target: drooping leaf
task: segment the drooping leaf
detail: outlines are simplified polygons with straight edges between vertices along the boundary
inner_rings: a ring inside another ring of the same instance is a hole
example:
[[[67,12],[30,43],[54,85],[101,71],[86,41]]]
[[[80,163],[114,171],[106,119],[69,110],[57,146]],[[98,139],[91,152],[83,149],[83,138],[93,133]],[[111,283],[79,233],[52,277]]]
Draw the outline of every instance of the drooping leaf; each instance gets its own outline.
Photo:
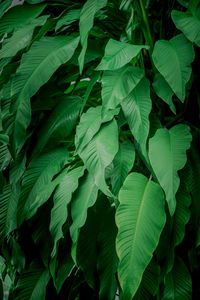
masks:
[[[156,93],[162,100],[168,104],[173,113],[176,113],[176,111],[175,107],[173,103],[172,97],[174,93],[166,81],[160,73],[157,73],[154,78],[153,87]]]
[[[183,34],[181,34],[174,37],[170,41],[164,40],[160,40],[156,42],[152,56],[155,65],[158,70],[167,82],[173,91],[180,100],[184,103],[185,95],[185,87],[190,78],[192,70],[190,65],[194,59],[194,52],[192,44],[185,38]]]
[[[66,138],[71,132],[75,125],[78,118],[80,109],[81,109],[82,99],[77,96],[67,96],[63,97],[55,108],[44,122],[42,126],[38,135],[38,141],[35,147],[35,153],[41,152],[46,144],[50,144],[54,146],[58,143],[65,140]]]
[[[38,263],[33,263],[28,270],[23,273],[20,278],[17,284],[15,292],[15,299],[18,300],[45,300],[46,290],[46,286],[50,278],[50,277],[49,273],[47,269],[44,270]]]
[[[80,68],[80,72],[81,74],[83,69],[84,63],[85,55],[87,47],[89,33],[93,26],[95,14],[101,9],[106,6],[107,0],[100,0],[102,1],[94,0],[87,0],[81,10],[80,15],[79,30],[80,28],[80,42],[81,40],[82,49],[78,59]]]
[[[10,32],[18,27],[23,26],[34,19],[41,14],[44,9],[47,5],[36,5],[31,7],[28,5],[23,4],[25,5],[18,5],[9,9],[1,19],[0,22],[0,34],[6,33],[10,33]]]
[[[145,78],[143,78],[134,89],[121,103],[122,109],[127,120],[132,133],[134,137],[139,145],[144,156],[147,157],[146,143],[149,131],[149,115],[152,107],[150,95],[150,85],[148,80]]]
[[[99,131],[84,148],[78,151],[79,156],[80,156],[89,172],[93,177],[95,183],[100,190],[107,195],[111,195],[106,184],[105,179],[105,168],[111,163],[115,156],[118,150],[118,130],[116,121],[112,119],[109,123],[103,124]]]
[[[134,45],[110,39],[107,44],[105,50],[105,54],[100,63],[97,67],[96,70],[113,70],[118,69],[129,63],[132,59],[138,55],[142,49],[147,49],[150,47],[143,45]]]
[[[192,282],[190,274],[188,270],[183,261],[179,258],[177,258],[174,267],[170,273],[166,276],[165,283],[164,293],[162,299],[165,300],[191,300],[192,298]]]
[[[23,217],[27,219],[33,216],[36,212],[39,207],[47,201],[52,191],[50,188],[48,192],[48,186],[51,182],[53,177],[59,172],[67,161],[69,155],[67,149],[63,148],[60,148],[44,154],[31,160],[25,173],[23,177],[21,195],[20,194],[19,217],[19,222],[23,221]]]
[[[192,11],[192,12],[189,10],[185,12],[174,10],[171,12],[173,22],[174,22],[176,27],[183,32],[186,37],[192,42],[193,42],[198,46],[200,46],[200,7],[195,10]]]
[[[80,9],[73,9],[71,10],[61,17],[56,24],[55,29],[55,31],[59,30],[62,26],[66,26],[78,20],[79,20],[80,16]]]
[[[192,139],[189,127],[182,124],[180,124],[173,127],[169,130],[165,128],[157,130],[154,136],[150,139],[149,144],[149,157],[152,167],[159,182],[165,192],[171,216],[173,215],[176,207],[176,193],[178,189],[180,183],[180,179],[177,172],[183,168],[185,164],[187,159],[186,154],[186,150],[188,150]]]
[[[114,159],[113,163],[114,167],[111,174],[111,179],[112,189],[114,194],[117,195],[124,181],[128,174],[131,170],[133,166],[135,158],[135,150],[133,144],[129,141],[128,140],[120,144],[119,149]]]
[[[73,222],[70,228],[70,233],[73,243],[76,244],[78,239],[79,232],[81,227],[85,224],[87,216],[87,212],[89,207],[93,206],[96,201],[98,193],[98,189],[94,182],[93,176],[89,175],[91,174],[86,174],[86,175],[81,182],[72,202],[71,207],[71,214]]]
[[[118,276],[120,284],[122,288],[124,299],[131,300],[137,290],[142,279],[143,274],[152,257],[154,251],[158,243],[160,235],[165,223],[165,218],[164,199],[162,190],[158,184],[151,181],[151,179],[147,179],[144,175],[137,173],[131,173],[126,179],[119,193],[119,204],[116,215],[116,222],[118,229],[118,233],[116,241],[116,247],[119,260]]]
[[[144,71],[136,67],[129,66],[125,66],[121,68],[117,70],[111,71],[105,71],[103,76],[102,79],[102,94],[103,110],[106,111],[110,109],[114,109],[118,106],[117,105],[121,103],[124,98],[128,96],[130,92],[134,89],[141,80],[144,75]]]
[[[8,57],[11,57],[16,55],[18,51],[23,49],[30,44],[33,33],[35,28],[39,26],[42,26],[46,21],[48,17],[49,16],[42,16],[36,19],[35,19],[25,26],[17,28],[11,37],[4,40],[2,47],[0,51],[0,59]]]
[[[39,88],[49,80],[52,75],[60,66],[62,64],[68,61],[72,56],[78,44],[79,38],[58,36],[56,37],[45,37],[34,43],[28,52],[23,55],[20,66],[15,77],[14,78],[12,83],[14,98],[12,110],[14,114],[13,136],[16,147],[22,146],[25,138],[26,129],[30,122],[31,115],[30,104],[30,98],[37,92]]]
[[[54,195],[54,205],[51,212],[51,217],[50,230],[51,234],[54,239],[54,247],[52,251],[52,256],[54,256],[56,251],[56,247],[57,243],[59,240],[63,235],[62,228],[67,219],[68,213],[67,208],[68,210],[68,205],[71,200],[72,196],[72,193],[76,190],[78,186],[78,182],[79,178],[83,175],[84,171],[84,167],[78,167],[66,173],[56,190],[55,194]]]

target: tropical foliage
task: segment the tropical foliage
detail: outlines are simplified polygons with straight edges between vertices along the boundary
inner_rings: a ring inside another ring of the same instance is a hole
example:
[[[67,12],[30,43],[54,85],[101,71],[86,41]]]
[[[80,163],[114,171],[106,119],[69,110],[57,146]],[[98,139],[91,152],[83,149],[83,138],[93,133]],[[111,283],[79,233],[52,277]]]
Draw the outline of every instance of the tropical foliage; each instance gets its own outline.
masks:
[[[200,117],[199,65],[200,27],[200,6],[198,0],[137,0],[46,0],[26,0],[11,7],[12,0],[0,0],[0,95],[0,299],[19,300],[71,299],[176,300],[199,299],[200,289],[198,282],[200,275],[200,207],[199,196],[200,174],[200,131],[198,126]]]

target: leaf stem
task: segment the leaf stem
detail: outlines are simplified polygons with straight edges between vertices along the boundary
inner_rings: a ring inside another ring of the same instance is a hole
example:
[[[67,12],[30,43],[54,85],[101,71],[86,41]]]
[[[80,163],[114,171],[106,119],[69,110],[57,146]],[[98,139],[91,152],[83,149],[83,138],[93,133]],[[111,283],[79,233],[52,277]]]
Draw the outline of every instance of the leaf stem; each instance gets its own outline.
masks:
[[[153,49],[153,41],[151,33],[148,19],[144,5],[143,0],[139,0],[140,5],[143,19],[144,24],[146,28],[146,31],[144,31],[145,38],[147,43],[149,44],[150,48],[150,53],[152,53]]]

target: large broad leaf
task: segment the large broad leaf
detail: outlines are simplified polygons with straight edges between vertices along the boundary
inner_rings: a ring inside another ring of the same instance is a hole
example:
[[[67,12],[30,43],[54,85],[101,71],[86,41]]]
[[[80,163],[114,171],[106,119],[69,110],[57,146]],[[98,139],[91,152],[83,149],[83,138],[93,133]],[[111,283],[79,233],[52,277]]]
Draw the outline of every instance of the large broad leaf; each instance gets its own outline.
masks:
[[[63,178],[56,190],[55,194],[54,195],[54,205],[51,212],[51,217],[50,230],[52,237],[53,235],[54,243],[54,247],[52,251],[52,256],[54,256],[56,252],[56,247],[57,243],[59,240],[63,235],[62,228],[67,219],[68,215],[68,205],[71,200],[72,196],[72,193],[76,190],[78,186],[78,182],[79,178],[83,175],[84,171],[84,167],[79,167],[69,172],[67,172],[67,173]]]
[[[178,29],[182,31],[187,38],[192,42],[196,43],[197,46],[200,46],[200,6],[198,9],[192,12],[189,11],[189,10],[185,12],[174,10],[172,12],[172,19]]]
[[[39,207],[47,201],[52,191],[48,186],[51,182],[53,178],[62,168],[67,161],[68,157],[68,150],[64,148],[60,148],[44,154],[37,158],[31,160],[25,173],[23,178],[22,185],[22,189],[20,197],[19,215],[19,219],[23,221],[23,217],[27,219],[33,216],[36,212]]]
[[[25,5],[16,6],[12,8],[1,18],[0,23],[0,34],[6,33],[10,33],[13,29],[15,29],[20,26],[24,26],[27,23],[31,21],[38,16],[39,16],[46,6],[47,5],[39,5],[31,6],[24,4]]]
[[[2,194],[0,194],[0,236],[1,238],[6,236],[7,235],[12,231],[17,228],[17,213],[16,215],[17,210],[17,206],[19,195],[20,189],[19,185],[15,184],[16,185],[9,185],[9,184],[5,186],[4,187]]]
[[[45,300],[46,290],[46,286],[50,278],[50,276],[48,270],[44,270],[41,266],[36,263],[32,263],[28,270],[29,271],[23,271],[25,272],[21,275],[16,287],[15,292],[15,299],[18,300]]]
[[[45,23],[48,17],[49,16],[42,16],[34,20],[25,26],[17,28],[14,32],[12,36],[4,40],[2,47],[0,51],[0,59],[7,57],[11,57],[16,55],[18,51],[23,49],[27,47],[30,44],[34,30],[36,27],[41,26]]]
[[[140,45],[134,45],[110,39],[107,44],[105,50],[105,54],[100,63],[97,67],[96,70],[113,70],[118,69],[122,67],[128,63],[135,57],[139,54],[142,49],[148,49],[149,47],[148,46]]]
[[[160,40],[156,42],[153,52],[152,57],[155,65],[158,70],[167,82],[173,91],[182,102],[184,101],[185,97],[185,87],[190,78],[192,70],[190,65],[194,59],[194,52],[192,44],[185,38],[183,34],[173,37],[170,41],[164,40]]]
[[[56,24],[55,29],[55,31],[59,30],[62,26],[66,26],[78,20],[79,20],[80,16],[80,9],[73,9],[71,10],[61,17]]]
[[[148,80],[144,77],[138,84],[135,88],[121,103],[122,109],[124,113],[125,117],[128,122],[129,126],[134,137],[139,145],[143,155],[147,157],[146,143],[149,132],[149,115],[152,107],[150,95],[150,85]]]
[[[164,196],[162,190],[158,184],[151,181],[151,179],[147,179],[144,175],[137,173],[131,173],[125,181],[119,193],[119,199],[120,203],[117,210],[116,217],[116,222],[118,229],[116,244],[117,253],[119,258],[119,266],[118,271],[119,281],[122,288],[124,299],[131,300],[137,290],[142,279],[143,274],[152,257],[154,251],[158,243],[160,235],[165,223],[165,219]]]
[[[75,143],[77,152],[79,152],[91,141],[94,136],[99,130],[101,126],[102,123],[112,120],[115,114],[118,114],[119,110],[119,109],[112,110],[107,112],[103,118],[102,113],[102,109],[101,105],[96,107],[92,107],[87,110],[87,112],[82,115],[79,124],[76,128],[76,130]]]
[[[93,26],[95,14],[102,8],[105,6],[106,6],[107,0],[100,0],[102,1],[96,0],[87,0],[82,9],[81,9],[79,26],[80,30],[80,37],[82,48],[81,52],[78,59],[79,60],[80,72],[81,74],[83,69],[84,64],[84,60],[87,47],[89,33]]]
[[[115,156],[118,150],[118,129],[116,121],[114,119],[110,122],[102,125],[101,129],[99,131],[84,148],[77,152],[83,161],[90,174],[93,176],[95,183],[100,190],[107,195],[111,195],[106,184],[105,179],[105,170],[107,166],[111,163]]]
[[[174,93],[166,81],[160,73],[157,73],[154,78],[153,87],[156,93],[162,100],[168,104],[173,113],[176,113],[176,111],[175,107],[173,103],[173,99],[172,98]]]
[[[50,144],[54,146],[60,142],[64,141],[71,132],[75,125],[78,118],[81,107],[82,101],[81,97],[75,96],[67,96],[63,97],[55,108],[44,122],[40,129],[38,136],[38,141],[33,152],[37,153],[43,149],[46,144]]]
[[[140,81],[144,75],[144,71],[136,67],[129,66],[125,66],[117,70],[111,71],[105,71],[103,76],[102,79],[102,99],[104,112],[110,109],[114,109],[123,99],[129,95],[129,94],[136,86]]]
[[[96,201],[98,193],[98,189],[94,182],[93,176],[89,175],[91,174],[86,174],[86,175],[83,179],[80,184],[77,192],[75,195],[71,205],[71,213],[73,222],[70,228],[70,233],[73,243],[76,244],[78,239],[79,232],[81,227],[85,224],[87,216],[87,212],[89,207],[93,206]]]
[[[135,152],[134,145],[128,140],[120,144],[119,149],[114,159],[113,164],[114,167],[111,174],[111,179],[112,189],[114,194],[117,195],[124,181],[128,174],[131,170],[133,166],[135,158]]]
[[[79,38],[60,36],[55,37],[45,37],[34,43],[28,52],[23,55],[20,66],[15,77],[14,78],[12,84],[12,92],[14,95],[12,111],[14,114],[14,126],[13,130],[14,140],[15,147],[22,146],[25,138],[26,129],[30,122],[31,115],[30,102],[30,98],[37,92],[39,88],[47,82],[55,71],[64,63],[68,61],[72,56],[78,44]]]
[[[185,125],[180,124],[173,127],[169,130],[165,129],[158,129],[155,135],[150,139],[149,144],[149,156],[152,167],[159,182],[165,192],[171,216],[173,215],[176,207],[176,198],[175,196],[179,186],[180,180],[177,172],[184,167],[187,159],[186,152],[189,148],[192,137],[191,136],[189,127]]]
[[[164,293],[162,299],[163,300],[191,300],[192,298],[192,281],[191,276],[188,270],[183,261],[179,258],[177,258],[174,267],[170,273],[166,276],[165,283]]]

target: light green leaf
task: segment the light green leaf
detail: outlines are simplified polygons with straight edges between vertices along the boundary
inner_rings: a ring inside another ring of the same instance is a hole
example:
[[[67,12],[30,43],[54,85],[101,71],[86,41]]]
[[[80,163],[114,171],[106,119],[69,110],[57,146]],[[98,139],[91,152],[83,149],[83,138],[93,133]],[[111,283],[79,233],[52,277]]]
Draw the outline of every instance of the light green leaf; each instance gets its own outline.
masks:
[[[164,226],[166,217],[165,218],[164,197],[162,190],[158,184],[151,181],[151,179],[147,179],[144,175],[137,173],[131,173],[126,179],[119,193],[119,199],[120,203],[117,209],[116,218],[116,222],[118,229],[118,233],[116,241],[116,247],[119,260],[118,277],[123,293],[123,299],[131,300],[135,294],[140,284],[144,272],[152,257],[154,251],[158,243],[160,235]]]
[[[150,139],[149,144],[149,157],[152,167],[159,182],[165,192],[171,216],[173,215],[176,207],[176,198],[175,196],[178,189],[180,183],[180,179],[177,172],[183,168],[185,164],[187,159],[185,151],[189,149],[192,138],[190,133],[190,129],[187,125],[180,124],[173,127],[169,130],[165,128],[157,130],[154,136]]]
[[[87,174],[82,180],[74,197],[71,206],[71,213],[73,222],[70,228],[70,233],[73,243],[76,244],[77,242],[80,229],[85,224],[87,216],[87,212],[89,207],[93,206],[96,201],[98,193],[98,189],[94,182],[94,181],[93,177],[89,174]]]
[[[34,43],[28,52],[23,55],[20,66],[15,77],[14,78],[12,84],[12,92],[14,96],[12,111],[14,114],[14,125],[13,132],[15,147],[19,147],[23,145],[25,137],[26,129],[30,122],[31,115],[30,102],[30,98],[37,92],[39,88],[47,82],[53,74],[62,64],[67,62],[72,56],[78,44],[79,38],[60,36],[55,37],[45,37]]]
[[[46,287],[50,277],[48,270],[44,270],[41,266],[36,263],[32,263],[28,270],[29,271],[23,271],[25,272],[21,275],[16,287],[15,292],[15,299],[18,300],[45,300],[46,291]]]
[[[172,98],[174,93],[168,84],[160,73],[157,73],[154,78],[153,87],[156,93],[162,100],[168,104],[170,108],[173,113],[176,113],[176,111],[175,107],[173,103],[173,99]]]
[[[101,9],[106,6],[107,0],[100,0],[102,1],[96,0],[87,0],[84,5],[82,9],[81,9],[79,26],[80,32],[80,39],[82,47],[82,49],[78,59],[80,68],[80,72],[81,74],[83,69],[84,63],[85,55],[87,47],[89,33],[93,26],[95,14]]]
[[[50,185],[53,178],[62,168],[67,161],[69,155],[67,149],[63,148],[58,148],[60,149],[53,150],[38,157],[31,160],[25,173],[23,178],[22,185],[22,189],[20,197],[19,216],[21,221],[23,221],[23,217],[27,219],[32,217],[36,212],[39,207],[47,201],[53,189],[49,188],[48,190],[48,185]]]
[[[102,125],[98,133],[92,137],[91,141],[82,149],[77,151],[79,155],[83,161],[90,174],[93,176],[95,183],[100,190],[107,195],[110,196],[111,194],[109,191],[105,181],[105,169],[112,161],[118,150],[118,129],[116,121],[113,120],[110,122]]]
[[[56,24],[55,29],[55,31],[59,30],[62,26],[66,26],[78,20],[79,20],[80,16],[80,9],[73,9],[71,10],[61,17]]]
[[[138,55],[142,49],[149,49],[149,47],[144,45],[134,45],[110,39],[107,44],[105,50],[105,54],[100,63],[97,67],[96,70],[113,70],[118,69],[129,63],[132,59]]]
[[[35,19],[25,26],[17,28],[14,32],[12,36],[4,40],[2,47],[0,51],[0,59],[4,58],[9,57],[15,56],[19,50],[21,50],[25,48],[30,44],[34,30],[36,27],[41,26],[45,23],[48,17],[49,16],[43,16],[36,19]]]
[[[149,132],[149,115],[152,107],[150,95],[150,85],[148,80],[145,78],[143,78],[134,89],[121,103],[122,109],[124,113],[125,117],[128,122],[129,126],[134,137],[139,145],[143,155],[147,157],[146,143]]]
[[[173,10],[171,14],[173,22],[174,22],[176,27],[183,32],[186,37],[192,42],[196,43],[197,46],[200,46],[200,6],[198,9],[193,11],[194,12],[189,11],[189,10],[185,12],[174,10]]]
[[[63,178],[57,188],[53,198],[54,200],[54,205],[51,211],[51,215],[50,230],[52,236],[54,240],[54,247],[52,251],[52,256],[54,256],[56,252],[56,247],[59,240],[63,235],[62,228],[67,219],[68,215],[68,205],[71,200],[72,196],[72,193],[76,190],[78,186],[78,182],[79,178],[83,175],[84,171],[84,167],[79,167],[71,171],[67,172],[67,173]]]
[[[0,143],[7,145],[9,144],[9,136],[5,134],[0,133]]]
[[[117,70],[111,71],[105,71],[102,78],[102,94],[103,110],[104,112],[110,109],[114,109],[118,106],[117,105],[121,103],[124,98],[128,96],[130,92],[134,89],[144,76],[144,71],[136,67],[129,66],[125,66]]]
[[[44,120],[43,124],[40,128],[37,143],[33,152],[38,154],[47,144],[54,146],[63,141],[65,141],[66,137],[71,133],[75,125],[78,118],[82,103],[82,99],[78,96],[64,96],[55,108],[50,114],[46,120]]]
[[[132,168],[135,160],[135,152],[134,145],[128,140],[120,144],[119,149],[114,159],[113,164],[114,167],[111,174],[111,179],[112,189],[114,194],[117,195],[125,179]]]
[[[182,102],[184,101],[185,97],[185,87],[190,78],[192,70],[191,65],[194,59],[194,52],[192,44],[185,38],[183,34],[181,34],[174,37],[170,41],[164,40],[160,40],[156,42],[153,52],[152,57],[155,65],[158,70],[167,82],[173,91]]]
[[[188,270],[183,261],[179,258],[177,258],[174,267],[170,273],[166,276],[165,282],[164,295],[163,294],[162,300],[191,300],[192,298],[192,283],[191,276]]]
[[[10,33],[10,32],[18,27],[26,25],[42,13],[42,12],[46,6],[47,5],[37,5],[30,7],[29,5],[23,4],[24,5],[19,5],[11,8],[8,11],[1,19],[0,22],[0,34],[6,33]]]

